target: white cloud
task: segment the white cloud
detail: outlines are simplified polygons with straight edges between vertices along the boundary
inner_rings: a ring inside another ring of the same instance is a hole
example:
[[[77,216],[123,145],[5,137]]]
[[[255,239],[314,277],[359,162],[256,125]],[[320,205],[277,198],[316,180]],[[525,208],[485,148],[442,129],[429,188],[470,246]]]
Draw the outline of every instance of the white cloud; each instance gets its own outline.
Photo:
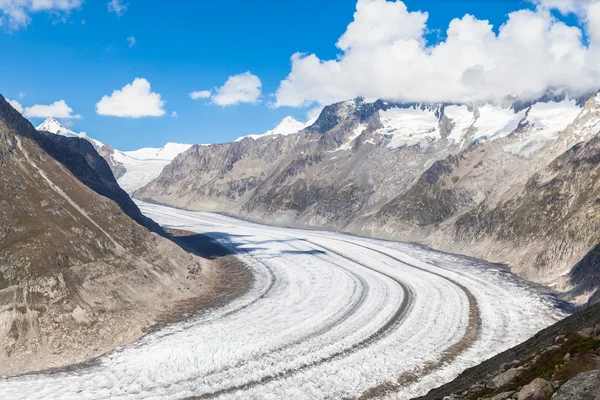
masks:
[[[78,119],[82,117],[77,114],[73,114],[73,109],[67,105],[67,103],[63,100],[58,100],[51,104],[45,105],[40,104],[27,107],[22,107],[22,111],[15,107],[19,111],[20,111],[25,118],[46,118],[51,117],[63,119]],[[11,104],[15,103],[14,100]]]
[[[316,120],[319,116],[323,110],[324,107],[323,106],[319,106],[317,107],[316,107],[309,109],[306,115],[309,121],[310,120]]]
[[[50,13],[56,16],[63,18],[72,10],[80,7],[84,0],[0,0],[0,26],[5,26],[11,29],[18,29],[26,26],[31,22],[31,13],[43,12]]]
[[[73,109],[67,105],[67,104],[64,100],[60,100],[48,105],[43,105],[39,104],[28,107],[24,107],[21,103],[15,100],[6,99],[9,104],[26,118],[46,118],[50,117],[68,119],[78,119],[82,117],[77,114],[73,114]]]
[[[112,0],[107,3],[107,5],[109,12],[112,12],[116,14],[120,17],[121,16],[127,11],[128,7],[128,3],[124,0]]]
[[[164,104],[160,94],[152,92],[150,83],[145,78],[137,78],[131,83],[126,85],[120,90],[115,90],[110,96],[106,95],[96,104],[96,111],[99,115],[136,118],[152,116],[161,116],[165,115]]]
[[[178,113],[176,111],[172,111],[174,112],[171,112],[171,117],[176,118],[178,118]]]
[[[16,110],[20,113],[23,114],[24,110],[24,107],[17,101],[6,98],[7,102]]]
[[[128,45],[130,48],[134,46],[136,44],[136,40],[134,36],[131,36],[127,38]]]
[[[212,103],[222,106],[237,105],[235,104],[245,103],[254,104],[258,103],[261,95],[261,90],[262,84],[259,78],[248,71],[244,73],[232,76],[230,76],[223,86],[215,89],[215,93],[212,97]]]
[[[210,98],[212,94],[212,92],[208,90],[205,90],[201,91],[194,91],[190,93],[189,92],[189,97],[194,100]]]
[[[423,35],[428,32],[426,12],[408,10],[403,1],[369,0],[358,0],[354,18],[336,44],[342,53],[334,60],[322,60],[316,54],[293,54],[291,72],[280,85],[275,95],[275,106],[306,106],[314,103],[325,104],[358,96],[370,99],[381,98],[400,101],[470,101],[499,99],[511,94],[531,98],[543,95],[549,89],[579,92],[600,88],[600,2],[572,0],[531,0],[539,4],[535,11],[521,10],[511,13],[496,35],[490,22],[468,15],[452,20],[448,27],[446,41],[433,45],[427,45]],[[586,27],[585,33],[578,26],[569,26],[553,17],[549,8],[556,8],[565,13],[574,12]],[[590,41],[589,48],[583,41],[586,31]]]

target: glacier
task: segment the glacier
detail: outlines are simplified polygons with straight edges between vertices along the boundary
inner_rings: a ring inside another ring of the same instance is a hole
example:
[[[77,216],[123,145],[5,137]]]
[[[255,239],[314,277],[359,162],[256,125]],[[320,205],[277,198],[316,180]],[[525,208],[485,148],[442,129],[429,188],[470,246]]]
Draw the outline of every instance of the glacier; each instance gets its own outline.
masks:
[[[392,382],[396,387],[386,398],[407,399],[419,395],[452,379],[463,370],[521,342],[565,316],[552,295],[511,275],[504,267],[464,257],[437,252],[417,245],[383,241],[327,232],[268,227],[216,214],[186,211],[139,202],[142,212],[165,227],[207,234],[230,249],[252,270],[255,280],[250,291],[224,307],[200,312],[185,321],[166,326],[89,364],[56,371],[0,378],[0,398],[21,399],[177,399],[186,397],[234,399],[324,399],[354,397],[377,385]],[[396,383],[399,378],[408,375],[418,377],[403,386]]]

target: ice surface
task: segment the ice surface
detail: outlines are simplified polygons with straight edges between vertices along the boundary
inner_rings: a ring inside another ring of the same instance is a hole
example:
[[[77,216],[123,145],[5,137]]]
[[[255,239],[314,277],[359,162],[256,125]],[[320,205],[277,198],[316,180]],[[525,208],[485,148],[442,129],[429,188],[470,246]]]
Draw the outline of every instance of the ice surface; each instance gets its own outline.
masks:
[[[475,140],[492,140],[501,138],[513,132],[526,115],[527,110],[516,112],[512,109],[489,104],[487,104],[478,109],[479,116],[474,125],[476,132],[473,138]]]
[[[125,167],[126,171],[118,180],[119,185],[128,193],[132,193],[149,183],[160,175],[165,166],[169,164],[176,156],[192,147],[188,144],[168,143],[163,148],[145,148],[128,152],[115,151],[113,155],[113,159],[121,164]]]
[[[226,306],[164,328],[103,358],[96,364],[67,371],[0,379],[0,399],[175,399],[213,394],[215,398],[242,399],[328,399],[358,396],[365,390],[378,384],[391,381],[406,372],[417,372],[426,362],[438,360],[446,349],[460,340],[466,332],[469,319],[469,302],[462,285],[475,297],[481,316],[481,326],[476,343],[447,364],[424,375],[419,381],[400,390],[394,397],[401,399],[411,398],[451,379],[463,370],[526,339],[563,316],[555,307],[550,297],[498,267],[469,259],[436,252],[417,246],[330,233],[266,227],[218,215],[177,210],[161,206],[139,203],[143,212],[164,226],[209,234],[236,252],[255,274],[255,281],[250,292]]]
[[[409,108],[391,108],[385,111],[379,111],[380,119],[383,126],[379,133],[392,135],[391,141],[388,145],[389,148],[394,149],[404,145],[410,146],[418,144],[424,147],[440,139],[441,137],[438,118],[435,114],[435,111],[427,108],[423,109],[415,107]]]
[[[468,107],[464,105],[459,106],[455,105],[451,105],[446,107],[444,112],[446,116],[452,120],[454,127],[448,138],[451,141],[458,144],[463,144],[468,134],[469,130],[473,125],[475,121],[475,117],[473,112]]]
[[[187,144],[174,143],[170,142],[161,148],[144,148],[132,151],[127,151],[121,152],[125,155],[131,158],[138,160],[156,160],[171,161],[178,155],[188,150],[193,145]]]
[[[528,125],[520,142],[510,144],[505,146],[504,149],[509,152],[526,157],[530,157],[544,147],[550,142],[555,140],[561,131],[565,130],[569,124],[571,124],[582,110],[582,107],[578,106],[575,100],[567,100],[560,102],[537,103],[532,106],[528,113],[525,121]]]

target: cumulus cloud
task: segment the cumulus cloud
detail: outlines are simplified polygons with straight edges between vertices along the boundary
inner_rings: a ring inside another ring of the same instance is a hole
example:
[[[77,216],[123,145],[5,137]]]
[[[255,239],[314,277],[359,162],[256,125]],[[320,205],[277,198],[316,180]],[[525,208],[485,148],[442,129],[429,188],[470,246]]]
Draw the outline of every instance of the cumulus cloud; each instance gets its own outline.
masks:
[[[46,118],[51,117],[63,119],[78,119],[82,116],[73,113],[73,109],[67,105],[67,104],[64,100],[60,100],[48,105],[37,104],[29,107],[25,107],[16,100],[7,99],[8,103],[25,117],[28,118]]]
[[[106,95],[96,104],[96,111],[99,115],[134,118],[147,117],[151,116],[156,117],[165,115],[164,104],[160,94],[152,92],[150,83],[145,78],[137,78],[131,83],[126,85],[120,90],[114,90],[110,96]]]
[[[189,93],[189,97],[194,100],[205,99],[211,99],[211,104],[226,106],[234,105],[242,103],[255,104],[260,102],[262,82],[257,76],[247,72],[229,77],[223,86],[208,90],[194,91]]]
[[[196,100],[210,98],[212,94],[213,93],[209,90],[204,90],[202,91],[194,91],[190,93],[189,92],[189,97],[194,100]]]
[[[112,12],[116,14],[120,17],[121,16],[127,11],[128,7],[128,3],[124,0],[112,0],[107,3],[107,5],[109,12]]]
[[[130,48],[134,46],[136,44],[136,40],[134,36],[131,36],[127,38],[128,45]]]
[[[334,60],[324,60],[313,54],[293,54],[291,72],[280,84],[275,94],[274,106],[306,106],[314,103],[325,104],[358,96],[370,99],[381,98],[400,101],[452,101],[463,102],[500,99],[508,95],[517,95],[523,98],[535,98],[550,90],[567,90],[574,94],[600,88],[600,2],[596,0],[531,0],[538,5],[535,10],[518,10],[510,14],[496,34],[490,22],[468,15],[452,20],[447,29],[447,39],[429,46],[423,36],[428,32],[426,11],[410,11],[402,1],[370,0],[358,0],[354,18],[336,44],[342,53]],[[552,8],[564,13],[575,13],[585,27],[569,26],[552,15]],[[590,45],[584,44],[587,36]]]
[[[24,107],[17,101],[6,98],[7,102],[16,110],[20,113],[23,114],[24,110]]]
[[[31,20],[31,14],[41,12],[49,13],[64,18],[72,10],[80,7],[84,0],[0,0],[0,26],[5,26],[11,29],[18,29],[27,26]]]
[[[223,86],[216,88],[214,93],[211,98],[213,104],[224,106],[234,105],[244,103],[254,104],[258,103],[261,95],[261,89],[262,85],[261,81],[257,76],[252,74],[249,71],[244,73],[232,76],[230,76]]]

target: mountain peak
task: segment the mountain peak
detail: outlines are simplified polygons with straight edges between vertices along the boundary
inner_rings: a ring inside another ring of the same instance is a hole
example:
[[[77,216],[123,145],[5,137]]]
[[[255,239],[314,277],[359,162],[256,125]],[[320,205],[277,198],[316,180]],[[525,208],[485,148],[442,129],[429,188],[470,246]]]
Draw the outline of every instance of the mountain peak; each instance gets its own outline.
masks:
[[[238,142],[246,138],[258,139],[266,136],[279,135],[288,135],[292,134],[297,133],[302,130],[307,126],[306,123],[299,122],[293,116],[288,116],[283,118],[279,124],[273,129],[268,131],[263,134],[257,134],[244,136],[239,138],[234,141]]]
[[[62,131],[67,132],[65,131],[70,131],[67,129],[54,118],[52,117],[48,117],[43,123],[35,128],[39,131],[44,131],[57,134]]]
[[[278,134],[285,135],[296,133],[304,128],[305,124],[296,120],[293,116],[287,116],[273,129],[266,132],[265,135],[274,135]]]

